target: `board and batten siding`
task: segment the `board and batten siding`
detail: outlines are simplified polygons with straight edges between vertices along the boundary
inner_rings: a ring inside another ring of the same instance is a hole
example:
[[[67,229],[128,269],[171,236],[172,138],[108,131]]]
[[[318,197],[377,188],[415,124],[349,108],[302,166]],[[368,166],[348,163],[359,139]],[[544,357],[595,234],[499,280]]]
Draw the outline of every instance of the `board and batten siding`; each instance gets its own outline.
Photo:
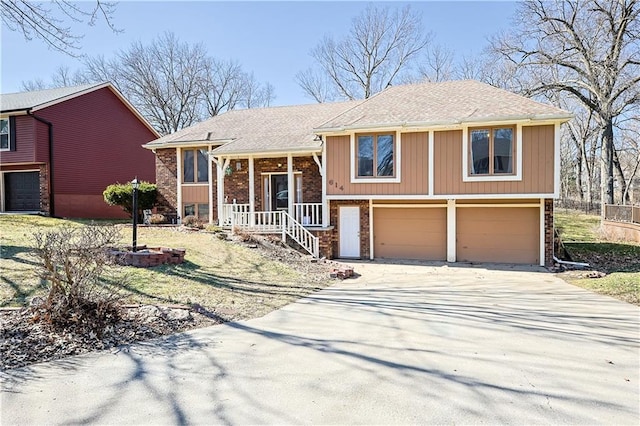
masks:
[[[208,184],[199,184],[195,185],[182,185],[182,199],[183,203],[204,203],[208,202],[208,196],[209,188]]]
[[[554,125],[545,126],[523,126],[522,131],[522,153],[515,153],[523,156],[522,167],[522,181],[503,181],[463,182],[462,175],[462,156],[462,130],[435,132],[434,143],[434,195],[465,194],[535,194],[546,193],[550,194],[554,192]]]
[[[428,133],[424,132],[402,133],[401,138],[401,183],[366,183],[366,178],[361,179],[362,183],[351,183],[351,171],[350,136],[343,136],[327,137],[327,195],[422,195],[428,193]]]

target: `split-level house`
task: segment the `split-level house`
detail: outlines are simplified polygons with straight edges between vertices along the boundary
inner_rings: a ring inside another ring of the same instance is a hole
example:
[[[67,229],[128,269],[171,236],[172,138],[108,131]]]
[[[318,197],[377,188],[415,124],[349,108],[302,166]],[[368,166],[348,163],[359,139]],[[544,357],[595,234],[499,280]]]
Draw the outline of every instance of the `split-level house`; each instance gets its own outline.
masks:
[[[380,258],[475,262],[497,262],[548,265],[553,261],[553,199],[559,195],[559,149],[560,125],[572,117],[568,112],[476,81],[454,81],[391,87],[365,101],[359,101],[231,111],[144,145],[156,153],[156,180],[163,199],[161,209],[181,215],[195,215],[204,220],[256,232],[276,232],[295,241],[313,254],[333,258]]]
[[[0,212],[40,213],[58,217],[81,218],[126,218],[127,216],[120,207],[106,205],[102,194],[107,186],[117,182],[124,183],[136,178],[152,182],[155,180],[154,155],[140,146],[161,136],[153,128],[111,83],[97,83],[72,87],[4,94],[0,95]]]

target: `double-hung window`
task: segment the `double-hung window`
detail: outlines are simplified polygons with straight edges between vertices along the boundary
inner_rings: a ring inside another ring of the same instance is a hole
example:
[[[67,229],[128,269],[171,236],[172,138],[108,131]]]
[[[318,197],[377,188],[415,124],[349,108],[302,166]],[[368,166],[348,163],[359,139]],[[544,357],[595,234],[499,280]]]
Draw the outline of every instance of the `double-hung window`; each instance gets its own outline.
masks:
[[[470,142],[469,147],[470,158],[469,167],[469,175],[478,176],[510,175],[514,174],[514,157],[515,127],[489,127],[487,128],[475,128],[470,130],[469,138]]]
[[[365,178],[369,177],[376,178],[392,178],[396,176],[395,163],[395,151],[396,151],[394,134],[389,134],[382,133],[378,134],[361,134],[356,136],[356,140],[357,146],[356,151],[357,157],[356,161],[357,175],[358,178]]]
[[[0,151],[6,151],[10,150],[10,120],[7,118],[2,118],[0,121]]]
[[[185,149],[182,151],[183,167],[183,183],[208,183],[209,171],[207,154],[207,149]]]

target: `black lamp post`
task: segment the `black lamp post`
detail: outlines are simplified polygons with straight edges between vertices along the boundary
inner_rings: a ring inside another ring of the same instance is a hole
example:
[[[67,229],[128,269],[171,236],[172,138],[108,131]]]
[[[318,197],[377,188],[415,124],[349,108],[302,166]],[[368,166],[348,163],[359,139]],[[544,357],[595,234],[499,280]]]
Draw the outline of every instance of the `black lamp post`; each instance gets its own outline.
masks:
[[[139,182],[136,176],[133,181],[131,181],[132,186],[133,190],[133,204],[132,208],[133,216],[133,236],[132,251],[135,252],[137,251],[137,229],[138,215],[137,217],[138,211],[138,194]]]

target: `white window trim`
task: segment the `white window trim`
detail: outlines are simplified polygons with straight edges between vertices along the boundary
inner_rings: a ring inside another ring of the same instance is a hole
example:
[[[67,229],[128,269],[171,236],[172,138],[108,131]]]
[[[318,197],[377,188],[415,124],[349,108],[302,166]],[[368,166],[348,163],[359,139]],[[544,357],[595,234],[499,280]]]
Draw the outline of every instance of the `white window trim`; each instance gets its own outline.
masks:
[[[11,137],[11,127],[10,129],[11,124],[11,120],[7,117],[2,117],[4,118],[0,118],[0,120],[6,120],[7,122],[7,140],[8,144],[7,148],[4,148],[0,147],[0,152],[4,152],[12,150],[11,149],[12,144]]]
[[[355,133],[350,133],[350,183],[362,184],[379,183],[401,183],[401,133],[394,130],[388,132],[394,134],[395,142],[394,163],[395,177],[376,178],[376,177],[371,178],[367,177],[358,177],[356,173],[357,167],[357,158]],[[367,132],[360,132],[363,134]]]
[[[288,172],[260,172],[261,185],[264,185],[264,176],[268,177],[268,193],[269,199],[272,195],[271,180],[272,175],[288,175]],[[294,188],[296,184],[297,178],[302,178],[303,172],[299,171],[292,170],[292,174],[294,183]],[[262,194],[263,198],[266,195],[263,187],[261,189]],[[264,211],[272,211],[269,204],[268,209],[269,210],[265,210],[265,206],[262,206]],[[293,204],[304,202],[302,201],[296,202],[294,201]],[[295,198],[296,193],[294,190],[294,200]],[[289,186],[289,180],[288,182],[288,188]]]
[[[469,132],[469,127],[479,127],[477,126],[463,126],[462,139],[462,178],[463,182],[496,181],[522,181],[522,163],[523,159],[522,150],[522,123],[516,123],[516,141],[515,162],[516,174],[502,175],[478,176],[469,174],[469,140],[468,136]]]

